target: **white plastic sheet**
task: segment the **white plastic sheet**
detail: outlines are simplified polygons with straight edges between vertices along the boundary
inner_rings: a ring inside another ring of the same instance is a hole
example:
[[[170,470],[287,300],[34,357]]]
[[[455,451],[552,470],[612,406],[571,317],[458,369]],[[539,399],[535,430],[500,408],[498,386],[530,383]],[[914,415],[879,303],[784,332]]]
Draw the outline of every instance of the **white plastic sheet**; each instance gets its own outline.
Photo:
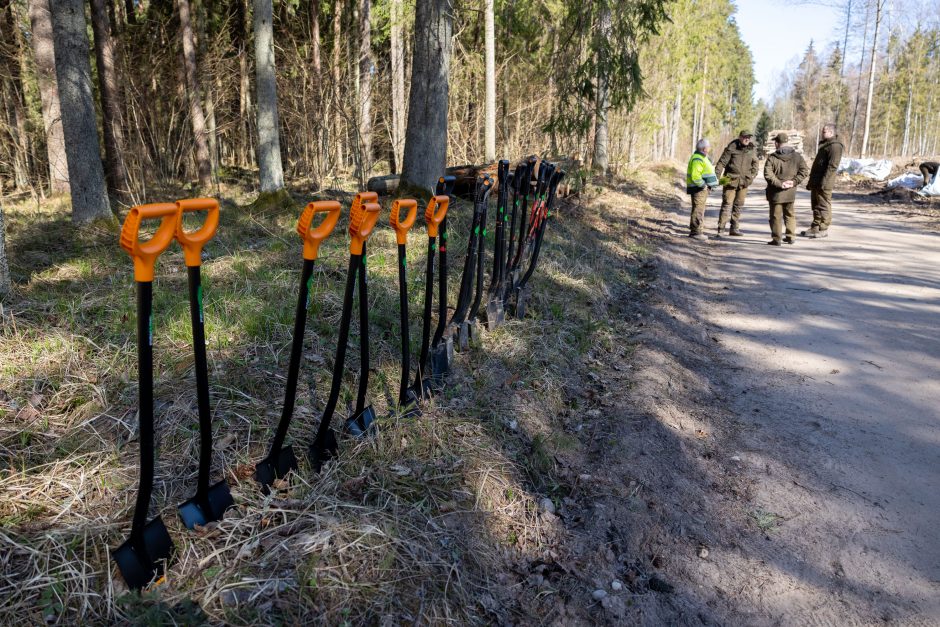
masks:
[[[909,173],[909,172],[901,175],[887,182],[886,187],[889,190],[897,188],[903,188],[915,190],[920,188],[923,183],[923,177],[919,174]]]
[[[879,181],[883,181],[891,174],[892,164],[889,160],[860,159],[856,159],[842,158],[837,172],[860,176]]]
[[[940,196],[940,175],[935,175],[930,185],[926,186],[919,192],[921,195],[934,197],[936,196]],[[922,183],[923,178],[919,177]]]

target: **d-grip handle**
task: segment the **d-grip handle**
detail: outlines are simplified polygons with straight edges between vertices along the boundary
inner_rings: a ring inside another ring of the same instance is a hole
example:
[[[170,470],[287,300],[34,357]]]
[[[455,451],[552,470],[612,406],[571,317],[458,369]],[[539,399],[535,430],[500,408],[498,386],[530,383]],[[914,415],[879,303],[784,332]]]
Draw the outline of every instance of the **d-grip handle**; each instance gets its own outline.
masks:
[[[425,219],[429,237],[437,237],[438,233],[438,228],[445,218],[448,210],[449,202],[449,196],[445,195],[432,196],[429,202],[425,214]]]
[[[341,211],[341,204],[336,201],[318,201],[307,204],[297,224],[297,231],[304,243],[303,256],[305,260],[315,260],[318,255],[319,246],[331,233],[337,224]],[[317,227],[310,229],[313,218],[316,213],[328,213]]]
[[[350,250],[351,255],[362,255],[364,245],[371,234],[379,218],[381,207],[377,202],[377,194],[373,192],[364,192],[356,195],[350,213],[350,220],[349,233],[351,237]]]
[[[120,246],[133,258],[135,282],[149,282],[154,280],[154,268],[157,258],[173,241],[180,218],[180,207],[173,203],[154,203],[132,207],[126,216],[120,235]],[[142,220],[161,218],[161,222],[156,232],[148,241],[140,242],[139,231]]]
[[[180,216],[176,228],[175,237],[183,249],[185,265],[189,267],[197,267],[201,265],[201,253],[204,246],[216,233],[219,222],[219,202],[212,198],[195,198],[176,201],[176,205],[180,208]],[[197,231],[189,232],[185,231],[183,226],[182,213],[194,212],[197,211],[208,211],[204,224]]]
[[[392,203],[390,221],[392,226],[396,233],[397,244],[404,245],[407,243],[407,233],[416,220],[417,214],[417,201],[413,199],[397,199]],[[404,220],[401,219],[400,214],[402,208],[408,210]]]

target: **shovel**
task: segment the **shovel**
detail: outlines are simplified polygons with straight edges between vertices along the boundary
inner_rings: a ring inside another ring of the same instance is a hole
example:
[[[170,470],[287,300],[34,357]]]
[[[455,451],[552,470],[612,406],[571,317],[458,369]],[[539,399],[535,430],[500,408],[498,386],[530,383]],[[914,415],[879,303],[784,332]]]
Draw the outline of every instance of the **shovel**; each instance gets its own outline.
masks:
[[[565,175],[565,171],[559,169],[553,171],[548,188],[548,196],[541,209],[538,222],[534,227],[536,231],[534,238],[534,248],[528,268],[522,277],[516,291],[515,317],[519,319],[524,318],[529,293],[528,283],[535,269],[543,240],[548,218],[554,205],[558,186]]]
[[[483,293],[483,289],[485,258],[485,239],[487,232],[486,228],[488,213],[489,196],[493,188],[493,180],[487,175],[481,185],[479,204],[481,209],[479,222],[472,235],[476,237],[477,243],[474,253],[475,273],[474,277],[475,287],[473,298],[466,316],[458,331],[460,349],[464,351],[468,350],[470,344],[479,344],[480,338],[477,316]]]
[[[425,375],[429,357],[430,333],[433,291],[434,283],[434,265],[437,239],[440,226],[446,218],[450,198],[446,195],[439,195],[431,198],[426,209],[425,215],[428,237],[427,262],[422,328],[421,350],[414,383],[409,389],[409,394],[417,398],[427,398],[430,394],[430,380]]]
[[[466,316],[470,306],[475,275],[477,266],[476,257],[479,241],[480,224],[483,212],[483,205],[481,201],[484,189],[492,184],[490,179],[486,174],[476,180],[473,211],[467,243],[467,249],[455,311],[445,331],[445,337],[452,338],[455,334],[458,340],[457,344],[460,350],[466,350],[468,342],[466,335],[467,331],[465,326]]]
[[[163,576],[165,566],[175,549],[166,527],[159,515],[148,523],[147,518],[153,487],[155,459],[153,412],[152,288],[154,275],[154,266],[158,257],[172,243],[180,217],[180,209],[176,204],[160,203],[133,207],[125,218],[120,237],[120,245],[133,259],[135,280],[137,288],[137,323],[139,378],[139,390],[140,478],[130,537],[111,554],[130,589],[139,590],[154,579]],[[140,221],[158,218],[162,219],[153,237],[147,242],[139,242]]]
[[[361,192],[354,198],[350,212],[350,254],[337,349],[334,361],[329,398],[314,439],[309,448],[309,456],[314,472],[319,472],[323,464],[337,454],[338,446],[335,434],[330,425],[339,398],[352,312],[352,305],[358,274],[361,268],[364,277],[360,281],[360,305],[361,335],[367,333],[368,325],[367,310],[365,314],[365,324],[362,324],[362,313],[366,308],[363,259],[365,244],[378,219],[381,208],[377,203],[377,194],[373,192]],[[356,415],[346,425],[349,430],[351,421],[359,431],[364,433],[369,426],[356,421],[365,412],[363,408],[368,371],[368,354],[366,350],[361,356],[362,367]]]
[[[227,482],[223,479],[210,486],[211,459],[212,455],[212,422],[210,406],[201,278],[201,255],[203,246],[215,235],[219,221],[219,202],[210,198],[177,200],[180,213],[175,235],[176,239],[183,248],[188,277],[189,297],[192,328],[200,438],[199,470],[195,495],[178,506],[181,518],[188,529],[221,519],[225,511],[234,504]],[[207,214],[203,227],[194,232],[186,232],[183,227],[182,213],[206,210]]]
[[[440,240],[438,247],[439,257],[439,271],[438,320],[431,346],[431,378],[430,385],[439,390],[443,388],[444,380],[450,371],[450,365],[453,358],[453,342],[451,336],[444,338],[444,332],[447,325],[447,300],[448,296],[447,283],[448,276],[447,253],[447,242],[448,236],[446,215],[439,228]],[[435,192],[437,196],[444,195],[451,196],[456,182],[456,177],[449,175],[439,178]]]
[[[531,191],[531,183],[534,167],[537,160],[533,155],[524,162],[520,178],[517,182],[520,198],[518,206],[519,220],[518,238],[515,233],[514,222],[510,237],[510,244],[507,253],[507,267],[504,278],[502,300],[505,308],[507,301],[513,290],[517,274],[517,266],[527,224],[528,199]],[[514,206],[514,214],[518,208]]]
[[[417,216],[417,202],[412,199],[397,199],[392,203],[390,221],[396,234],[398,262],[400,301],[400,324],[402,357],[401,362],[401,375],[398,402],[399,411],[403,417],[412,415],[418,412],[417,404],[419,396],[409,387],[410,369],[410,337],[408,304],[406,255],[407,235],[409,230],[413,225]],[[401,209],[406,209],[406,217],[401,219]]]
[[[486,308],[488,329],[492,331],[501,323],[503,318],[502,301],[495,296],[500,293],[500,288],[503,275],[505,259],[505,229],[508,219],[507,206],[509,195],[509,188],[513,180],[512,175],[509,171],[509,160],[500,160],[497,173],[498,183],[497,211],[495,220],[494,243],[493,266],[490,283],[487,293],[487,303]]]
[[[320,244],[328,237],[335,227],[341,211],[340,203],[333,201],[320,201],[308,203],[298,222],[297,230],[303,241],[303,264],[298,299],[295,314],[294,328],[285,395],[281,417],[267,456],[256,465],[254,477],[267,491],[276,479],[284,478],[290,471],[297,469],[297,461],[292,447],[284,444],[293,412],[302,353],[307,314],[311,301],[310,294],[314,267]],[[316,228],[311,228],[313,217],[319,213],[326,213],[326,216]]]

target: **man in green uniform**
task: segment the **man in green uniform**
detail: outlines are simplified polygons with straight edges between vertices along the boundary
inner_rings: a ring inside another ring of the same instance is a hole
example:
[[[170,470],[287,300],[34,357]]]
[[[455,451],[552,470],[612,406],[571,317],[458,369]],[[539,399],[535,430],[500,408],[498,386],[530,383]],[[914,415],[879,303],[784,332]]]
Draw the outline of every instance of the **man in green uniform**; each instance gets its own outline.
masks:
[[[766,196],[770,207],[769,220],[773,239],[767,244],[780,246],[784,228],[784,220],[786,224],[786,237],[782,240],[793,245],[796,225],[794,209],[797,188],[806,178],[809,173],[809,168],[802,156],[791,146],[786,145],[789,137],[784,133],[780,133],[774,138],[776,149],[767,159],[764,168],[764,176],[767,182]]]
[[[718,236],[721,236],[730,216],[730,236],[740,236],[744,234],[739,230],[740,211],[744,205],[748,188],[759,172],[759,161],[755,147],[752,143],[752,132],[743,129],[737,138],[727,145],[715,166],[716,174],[723,185],[723,195],[718,224]]]
[[[811,203],[813,215],[813,221],[810,228],[799,233],[803,236],[811,238],[822,238],[828,236],[828,229],[831,223],[831,206],[832,192],[838,167],[842,157],[844,147],[836,132],[836,126],[832,124],[825,124],[822,133],[823,140],[814,159],[807,184],[807,189],[811,190]]]
[[[686,180],[687,184],[687,193],[690,194],[692,206],[689,237],[699,240],[707,239],[703,232],[704,214],[709,190],[713,187],[718,185],[718,180],[714,168],[707,155],[710,149],[710,142],[706,139],[700,139],[696,145],[696,150],[691,157],[688,163]]]

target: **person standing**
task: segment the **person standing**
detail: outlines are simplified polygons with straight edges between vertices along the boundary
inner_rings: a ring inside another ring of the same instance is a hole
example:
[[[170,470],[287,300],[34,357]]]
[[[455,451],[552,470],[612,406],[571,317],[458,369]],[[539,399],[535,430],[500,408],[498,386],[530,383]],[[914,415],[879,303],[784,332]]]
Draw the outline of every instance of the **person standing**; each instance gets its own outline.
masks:
[[[709,190],[718,184],[717,178],[714,167],[708,157],[710,146],[709,140],[703,138],[698,140],[695,151],[688,162],[686,179],[687,187],[687,192],[690,196],[692,205],[689,237],[699,240],[707,239],[703,232],[704,228],[704,216]]]
[[[772,239],[768,244],[780,247],[785,223],[786,237],[782,240],[789,244],[794,244],[796,224],[794,209],[797,187],[808,177],[809,169],[803,157],[791,146],[787,145],[788,135],[780,132],[774,139],[776,150],[767,158],[764,168],[764,176],[767,182],[766,196],[769,203],[769,217]]]
[[[828,229],[831,223],[831,209],[832,191],[836,177],[836,173],[842,158],[844,147],[837,135],[835,124],[830,123],[824,126],[822,132],[823,141],[820,146],[814,159],[807,184],[807,189],[811,191],[811,203],[813,215],[813,221],[809,229],[802,231],[800,235],[811,238],[822,238],[828,236]]]
[[[737,138],[727,145],[715,166],[716,176],[725,178],[722,201],[718,223],[718,236],[721,236],[730,216],[730,236],[742,236],[739,226],[740,212],[744,205],[748,188],[759,172],[759,161],[755,147],[752,143],[753,133],[743,129]]]
[[[924,161],[919,166],[920,173],[923,177],[923,186],[925,187],[931,184],[932,180],[936,178],[937,174],[940,169],[940,163],[933,161]]]

